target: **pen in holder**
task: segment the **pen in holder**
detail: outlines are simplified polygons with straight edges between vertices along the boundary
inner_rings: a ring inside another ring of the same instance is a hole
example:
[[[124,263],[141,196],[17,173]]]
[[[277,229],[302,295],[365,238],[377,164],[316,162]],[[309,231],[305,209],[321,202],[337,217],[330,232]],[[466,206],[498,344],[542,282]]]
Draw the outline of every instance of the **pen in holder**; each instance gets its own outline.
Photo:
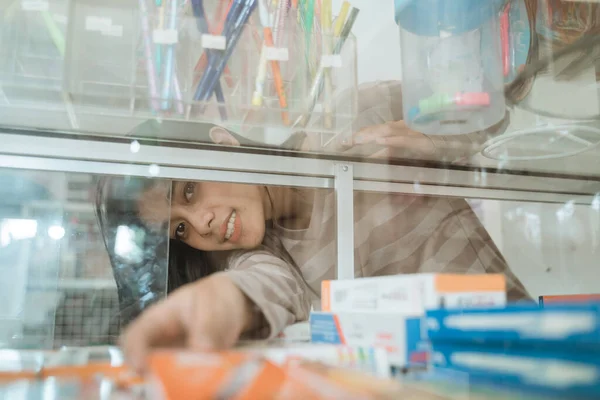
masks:
[[[32,105],[46,106],[51,99],[64,111],[66,98],[70,99],[69,112],[92,119],[95,114],[118,118],[122,121],[152,119],[215,123],[239,132],[277,132],[282,142],[297,131],[311,132],[327,138],[349,131],[356,116],[357,86],[355,39],[350,32],[359,12],[347,2],[338,10],[332,10],[330,1],[305,2],[242,0],[151,0],[90,2],[80,1],[67,3],[63,0],[51,0],[48,12],[24,10],[15,5],[13,14],[4,11],[0,51],[0,81],[4,95],[11,100],[17,94]],[[262,18],[257,14],[259,2],[263,4]]]

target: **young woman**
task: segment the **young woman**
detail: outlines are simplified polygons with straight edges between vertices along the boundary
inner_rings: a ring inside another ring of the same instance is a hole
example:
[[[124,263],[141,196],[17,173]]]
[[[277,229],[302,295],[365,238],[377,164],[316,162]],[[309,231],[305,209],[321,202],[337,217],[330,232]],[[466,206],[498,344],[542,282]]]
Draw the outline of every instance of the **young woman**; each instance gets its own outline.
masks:
[[[125,350],[134,364],[142,368],[144,355],[149,347],[182,344],[198,349],[231,347],[242,335],[263,338],[273,337],[289,324],[307,319],[311,305],[318,304],[321,279],[334,279],[336,259],[334,194],[327,190],[311,190],[210,182],[179,181],[163,182],[141,189],[134,206],[138,223],[147,226],[168,226],[172,246],[169,255],[171,261],[169,274],[172,286],[184,284],[164,301],[150,308],[130,325],[124,339]],[[474,213],[463,199],[360,192],[355,194],[355,273],[356,277],[421,272],[473,273],[504,273],[508,283],[507,292],[510,301],[528,298],[526,291],[511,271]],[[421,157],[446,157],[455,161],[471,152],[470,146],[442,146],[444,138],[432,139],[409,131],[401,120],[399,84],[379,83],[361,90],[358,124],[353,144],[378,143],[404,151],[418,151]],[[239,139],[222,128],[214,127],[209,135],[217,142],[235,145]],[[488,132],[464,136],[474,146],[486,139]],[[110,207],[105,207],[105,214],[110,214]]]

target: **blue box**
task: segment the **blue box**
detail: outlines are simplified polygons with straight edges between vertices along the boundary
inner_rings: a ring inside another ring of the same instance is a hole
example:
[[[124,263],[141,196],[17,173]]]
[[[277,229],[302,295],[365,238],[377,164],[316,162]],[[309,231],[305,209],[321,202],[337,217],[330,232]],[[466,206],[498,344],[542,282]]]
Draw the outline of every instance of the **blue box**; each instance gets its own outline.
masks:
[[[542,351],[538,349],[509,348],[505,349],[497,347],[470,345],[461,345],[449,343],[432,343],[431,361],[434,368],[438,368],[444,371],[454,371],[468,374],[469,380],[472,384],[482,383],[529,390],[550,395],[557,395],[569,398],[600,398],[600,359],[595,354],[559,352],[548,350]]]
[[[555,347],[559,345],[566,349],[579,350],[583,348],[587,350],[600,349],[600,304],[587,304],[585,305],[559,305],[542,308],[535,306],[510,306],[500,309],[433,310],[426,313],[427,336],[433,342],[458,342],[496,344],[511,342],[516,342],[529,346],[534,345],[538,347]]]

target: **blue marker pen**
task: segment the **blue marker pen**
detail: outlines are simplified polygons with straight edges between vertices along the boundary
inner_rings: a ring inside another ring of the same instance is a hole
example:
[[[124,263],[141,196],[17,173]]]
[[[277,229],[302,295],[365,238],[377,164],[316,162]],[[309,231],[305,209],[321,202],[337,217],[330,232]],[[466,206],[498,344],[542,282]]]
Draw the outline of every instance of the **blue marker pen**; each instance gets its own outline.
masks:
[[[206,101],[212,92],[222,73],[238,42],[242,35],[246,23],[257,5],[257,0],[247,0],[231,31],[231,35],[228,39],[227,47],[218,64],[207,69],[200,82],[196,94],[199,98],[196,100]]]
[[[245,0],[234,0],[226,17],[223,30],[222,35],[226,37],[227,47],[229,47],[229,41],[232,32],[235,27],[235,23],[240,15],[240,11],[246,6]],[[210,81],[209,75],[213,73],[214,69],[224,55],[222,51],[220,54],[216,54],[208,63],[207,67],[198,85],[193,99],[199,101],[203,96],[205,88],[204,86]]]
[[[209,29],[203,4],[203,0],[192,0],[192,7],[194,14],[196,17],[197,30],[202,34],[209,34]],[[225,100],[221,84],[218,81],[214,90],[218,103],[225,103]],[[206,49],[207,55],[207,66],[213,64],[215,59],[219,57],[218,52],[214,50]],[[219,109],[220,115],[223,121],[227,119],[227,114],[225,108],[220,106]]]

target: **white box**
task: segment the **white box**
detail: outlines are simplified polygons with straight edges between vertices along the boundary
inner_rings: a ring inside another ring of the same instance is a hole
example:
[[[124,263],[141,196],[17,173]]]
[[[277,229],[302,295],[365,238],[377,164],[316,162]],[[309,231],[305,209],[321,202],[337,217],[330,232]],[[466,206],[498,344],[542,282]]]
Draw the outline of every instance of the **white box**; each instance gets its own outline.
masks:
[[[504,306],[506,302],[506,282],[503,274],[484,274],[470,275],[448,274],[411,274],[364,278],[360,278],[352,280],[334,280],[322,282],[321,305],[321,311],[328,312],[360,312],[365,311],[390,312],[411,315],[423,315],[425,310],[443,307],[456,308],[466,308],[480,306]]]
[[[311,342],[316,343],[379,348],[385,350],[388,355],[389,361],[392,366],[401,367],[420,365],[426,365],[429,352],[429,346],[427,342],[422,340],[424,325],[422,318],[418,315],[409,316],[396,313],[348,312],[331,313],[327,312],[313,312],[310,317],[311,333]]]

